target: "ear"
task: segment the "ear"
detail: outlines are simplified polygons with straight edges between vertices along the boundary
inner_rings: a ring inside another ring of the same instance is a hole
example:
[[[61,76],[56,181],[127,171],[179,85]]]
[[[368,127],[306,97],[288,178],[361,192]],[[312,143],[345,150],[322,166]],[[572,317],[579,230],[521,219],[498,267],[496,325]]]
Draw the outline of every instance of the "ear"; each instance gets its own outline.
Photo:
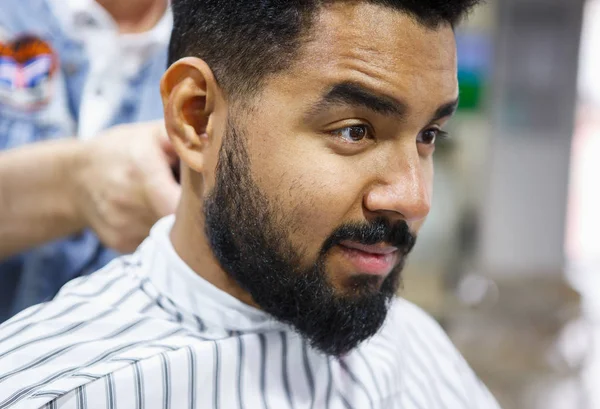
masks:
[[[164,110],[164,117],[168,135],[175,150],[184,164],[198,173],[204,173],[206,162],[206,153],[210,145],[214,140],[211,123],[211,118],[214,112],[217,101],[221,96],[220,90],[210,67],[201,59],[187,56],[171,65],[162,78],[160,87]]]

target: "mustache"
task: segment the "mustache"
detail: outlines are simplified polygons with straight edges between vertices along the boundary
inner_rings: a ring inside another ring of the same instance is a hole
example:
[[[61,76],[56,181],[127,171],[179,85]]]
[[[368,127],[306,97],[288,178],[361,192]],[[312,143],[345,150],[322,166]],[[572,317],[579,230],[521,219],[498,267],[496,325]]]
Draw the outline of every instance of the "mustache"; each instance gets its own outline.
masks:
[[[345,224],[337,228],[324,243],[321,254],[325,254],[333,247],[340,244],[344,241],[353,241],[365,245],[374,245],[380,243],[386,243],[399,249],[402,254],[407,255],[413,248],[416,243],[416,235],[411,232],[407,222],[400,220],[392,224],[388,219],[381,217],[369,222],[361,223],[363,222]]]

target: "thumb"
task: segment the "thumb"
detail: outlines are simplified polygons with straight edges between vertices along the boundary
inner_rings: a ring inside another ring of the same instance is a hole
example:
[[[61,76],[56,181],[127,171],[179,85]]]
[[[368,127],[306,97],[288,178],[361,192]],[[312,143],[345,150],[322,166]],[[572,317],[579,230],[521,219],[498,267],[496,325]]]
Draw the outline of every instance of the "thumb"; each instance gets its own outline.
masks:
[[[178,163],[179,159],[178,155],[174,147],[171,142],[168,138],[159,138],[159,147],[170,165],[174,165]]]
[[[162,163],[158,164],[148,176],[146,186],[147,197],[150,207],[159,218],[172,214],[176,211],[181,195],[181,186],[176,182],[168,162],[163,159]]]
[[[153,123],[154,129],[154,136],[156,137],[158,146],[162,152],[166,157],[170,165],[175,165],[178,161],[178,156],[170,140],[163,121],[158,121]]]

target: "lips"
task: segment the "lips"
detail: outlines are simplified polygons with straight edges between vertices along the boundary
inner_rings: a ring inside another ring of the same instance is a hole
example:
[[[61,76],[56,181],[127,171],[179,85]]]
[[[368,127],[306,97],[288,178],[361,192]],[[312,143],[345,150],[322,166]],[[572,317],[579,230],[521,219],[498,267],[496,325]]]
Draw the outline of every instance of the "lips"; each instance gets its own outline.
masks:
[[[379,276],[384,277],[388,275],[397,263],[399,252],[397,247],[382,244],[380,245],[364,245],[359,243],[348,241],[340,242],[340,247],[345,257],[355,268],[359,273]]]

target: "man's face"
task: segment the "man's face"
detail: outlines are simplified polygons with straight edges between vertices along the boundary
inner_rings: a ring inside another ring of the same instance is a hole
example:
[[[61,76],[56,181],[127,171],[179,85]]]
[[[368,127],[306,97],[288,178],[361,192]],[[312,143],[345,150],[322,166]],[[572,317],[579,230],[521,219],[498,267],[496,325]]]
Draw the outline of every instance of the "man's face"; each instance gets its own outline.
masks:
[[[339,3],[322,10],[293,67],[268,78],[260,94],[244,109],[230,109],[213,186],[204,186],[210,193],[205,200],[206,232],[212,249],[222,268],[246,290],[261,308],[293,326],[322,351],[340,355],[375,333],[383,323],[389,302],[399,285],[401,267],[430,208],[433,176],[432,157],[435,137],[455,108],[457,89],[454,35],[449,25],[430,30],[401,13],[376,5]]]

